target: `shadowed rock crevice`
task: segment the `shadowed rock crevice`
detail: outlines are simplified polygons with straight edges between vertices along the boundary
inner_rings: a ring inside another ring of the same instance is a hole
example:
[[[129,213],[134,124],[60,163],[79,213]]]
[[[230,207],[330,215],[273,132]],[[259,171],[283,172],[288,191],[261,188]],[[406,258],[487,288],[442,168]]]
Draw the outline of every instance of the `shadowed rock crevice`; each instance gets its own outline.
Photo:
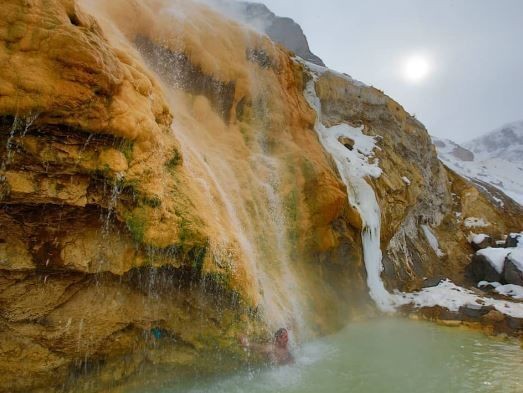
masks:
[[[186,54],[179,52],[173,52],[167,48],[160,45],[143,36],[138,36],[135,41],[135,45],[154,70],[170,85],[188,92],[195,95],[202,95],[208,98],[215,111],[227,122],[230,120],[235,93],[235,82],[224,82],[216,79],[211,75],[205,74],[199,66],[193,64],[190,59]]]

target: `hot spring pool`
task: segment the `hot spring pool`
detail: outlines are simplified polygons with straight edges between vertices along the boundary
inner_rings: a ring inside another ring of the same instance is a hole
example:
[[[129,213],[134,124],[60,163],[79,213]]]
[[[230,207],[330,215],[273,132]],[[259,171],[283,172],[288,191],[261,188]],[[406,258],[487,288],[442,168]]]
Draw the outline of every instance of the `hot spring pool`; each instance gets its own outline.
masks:
[[[459,329],[442,327],[435,324],[398,319],[386,319],[352,324],[338,334],[307,344],[295,351],[296,365],[260,370],[246,370],[227,377],[194,380],[181,383],[165,384],[161,387],[134,389],[131,393],[266,393],[329,393],[340,392],[363,393],[400,393],[413,392],[434,393],[475,392],[518,393],[523,392],[523,351],[516,341],[489,338],[479,333]]]

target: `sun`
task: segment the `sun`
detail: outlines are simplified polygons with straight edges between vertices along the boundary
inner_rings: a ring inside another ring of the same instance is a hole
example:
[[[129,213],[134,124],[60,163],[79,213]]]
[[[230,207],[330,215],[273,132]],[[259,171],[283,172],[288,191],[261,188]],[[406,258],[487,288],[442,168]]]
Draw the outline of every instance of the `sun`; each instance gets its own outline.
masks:
[[[429,76],[431,69],[428,59],[422,56],[411,56],[405,60],[403,67],[403,75],[408,81],[413,82],[421,82]]]

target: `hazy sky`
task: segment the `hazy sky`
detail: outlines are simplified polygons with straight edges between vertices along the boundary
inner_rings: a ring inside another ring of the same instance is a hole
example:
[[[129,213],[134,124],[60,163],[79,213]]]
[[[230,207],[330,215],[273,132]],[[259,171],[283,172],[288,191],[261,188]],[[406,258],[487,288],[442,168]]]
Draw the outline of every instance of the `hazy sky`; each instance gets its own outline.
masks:
[[[301,25],[307,35],[312,51],[323,59],[329,67],[349,74],[355,78],[379,88],[399,102],[425,124],[431,134],[463,142],[512,121],[523,120],[523,0],[289,0],[261,0],[278,15],[291,17]],[[416,83],[406,80],[403,73],[405,59],[411,56],[421,56],[427,59],[431,69],[425,80]]]

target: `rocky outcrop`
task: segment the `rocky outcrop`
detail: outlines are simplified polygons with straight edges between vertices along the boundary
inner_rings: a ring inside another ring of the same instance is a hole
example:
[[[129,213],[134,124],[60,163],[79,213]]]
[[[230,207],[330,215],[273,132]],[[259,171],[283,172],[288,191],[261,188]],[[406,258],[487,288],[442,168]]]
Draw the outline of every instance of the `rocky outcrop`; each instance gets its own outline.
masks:
[[[518,221],[523,213],[520,206],[505,196],[502,206],[493,203],[488,196],[481,192],[471,183],[458,176],[441,164],[427,132],[422,124],[410,115],[397,103],[375,88],[363,85],[346,76],[327,71],[316,81],[316,90],[321,100],[323,119],[330,126],[344,122],[357,126],[363,126],[365,134],[377,136],[379,149],[375,154],[384,173],[372,182],[381,208],[382,234],[381,239],[382,249],[386,251],[383,262],[385,270],[384,277],[391,289],[401,288],[407,290],[423,287],[422,278],[444,276],[458,283],[465,283],[465,270],[470,261],[471,248],[467,240],[471,232],[479,229],[471,225],[476,217],[479,223],[486,223],[480,230],[498,239],[505,233],[516,230],[521,225]],[[430,231],[440,245],[435,249],[424,234],[423,225]]]
[[[481,281],[496,282],[500,282],[503,274],[503,270],[499,271],[494,267],[488,257],[484,255],[476,254],[472,257],[470,265],[468,267],[468,274],[470,275],[470,279],[477,283]]]
[[[513,261],[509,257],[505,263],[504,270],[504,281],[510,284],[521,286],[523,287],[523,271],[521,271],[517,264]]]
[[[321,66],[325,66],[323,60],[311,51],[306,37],[300,25],[290,18],[275,15],[268,7],[261,3],[242,1],[216,0],[212,0],[210,4],[217,5],[219,9],[225,9],[229,15],[231,13],[236,17],[254,28],[266,33],[273,41],[281,45],[305,60]]]

